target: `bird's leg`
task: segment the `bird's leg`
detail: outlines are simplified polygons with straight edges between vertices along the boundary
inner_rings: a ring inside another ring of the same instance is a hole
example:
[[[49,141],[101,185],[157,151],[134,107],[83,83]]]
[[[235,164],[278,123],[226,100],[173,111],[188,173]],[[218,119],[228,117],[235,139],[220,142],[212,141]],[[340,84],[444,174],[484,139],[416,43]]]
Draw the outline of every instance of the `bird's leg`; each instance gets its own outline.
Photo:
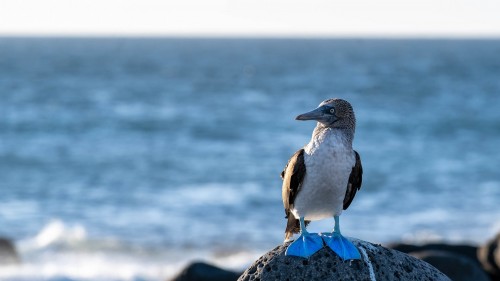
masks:
[[[300,227],[301,234],[309,235],[310,234],[307,230],[305,224],[304,216],[299,219]]]
[[[341,234],[340,229],[339,216],[334,216],[335,224],[333,232],[336,233]]]
[[[299,221],[300,223],[300,236],[288,246],[285,255],[290,256],[297,256],[305,258],[311,257],[310,256],[315,253],[323,247],[323,241],[321,237],[316,233],[310,233],[307,231],[305,226],[304,217],[300,217]]]
[[[341,234],[340,229],[339,216],[334,216],[335,222],[334,230],[330,233],[322,234],[321,235],[326,245],[336,253],[344,260],[361,259],[360,253],[354,245],[347,239]]]

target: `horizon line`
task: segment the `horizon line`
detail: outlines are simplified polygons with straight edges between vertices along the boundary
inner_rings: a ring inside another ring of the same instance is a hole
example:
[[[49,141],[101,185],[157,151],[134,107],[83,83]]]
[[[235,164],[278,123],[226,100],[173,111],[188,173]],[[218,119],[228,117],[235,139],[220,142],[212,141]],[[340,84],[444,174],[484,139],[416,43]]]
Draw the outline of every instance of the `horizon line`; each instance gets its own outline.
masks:
[[[500,39],[500,33],[482,34],[458,34],[444,33],[440,34],[420,33],[379,33],[375,34],[371,33],[335,34],[313,33],[309,34],[291,33],[216,33],[98,33],[92,32],[70,33],[60,33],[56,32],[50,33],[6,33],[0,32],[0,38],[183,38],[187,39],[191,38],[221,39],[479,39],[488,39],[492,40],[496,39]]]

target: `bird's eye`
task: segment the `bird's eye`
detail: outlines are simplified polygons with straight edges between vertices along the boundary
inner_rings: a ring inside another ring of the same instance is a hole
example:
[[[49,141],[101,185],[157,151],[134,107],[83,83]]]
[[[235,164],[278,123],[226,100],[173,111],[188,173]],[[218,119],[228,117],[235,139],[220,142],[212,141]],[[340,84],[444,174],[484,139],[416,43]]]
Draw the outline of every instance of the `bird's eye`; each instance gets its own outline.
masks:
[[[332,114],[336,113],[335,112],[335,110],[336,109],[332,108],[328,111]]]

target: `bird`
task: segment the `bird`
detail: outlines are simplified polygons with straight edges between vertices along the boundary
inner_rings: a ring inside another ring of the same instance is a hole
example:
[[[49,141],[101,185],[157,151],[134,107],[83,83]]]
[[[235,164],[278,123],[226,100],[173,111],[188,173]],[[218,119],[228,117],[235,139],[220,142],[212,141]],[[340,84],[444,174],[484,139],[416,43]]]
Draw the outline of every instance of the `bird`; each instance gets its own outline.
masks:
[[[331,98],[321,102],[317,108],[309,112],[297,116],[295,120],[317,120],[310,142],[293,154],[281,174],[283,180],[282,187],[282,196],[287,222],[285,233],[285,242],[289,242],[294,233],[300,233],[299,237],[289,245],[286,251],[286,255],[307,258],[325,246],[329,247],[344,260],[361,259],[358,249],[340,233],[340,214],[349,207],[357,192],[361,187],[363,170],[359,154],[352,147],[355,132],[356,120],[352,106],[348,101],[337,98]],[[306,228],[310,221],[325,219],[334,217],[335,223],[333,231],[325,233],[309,233]]]

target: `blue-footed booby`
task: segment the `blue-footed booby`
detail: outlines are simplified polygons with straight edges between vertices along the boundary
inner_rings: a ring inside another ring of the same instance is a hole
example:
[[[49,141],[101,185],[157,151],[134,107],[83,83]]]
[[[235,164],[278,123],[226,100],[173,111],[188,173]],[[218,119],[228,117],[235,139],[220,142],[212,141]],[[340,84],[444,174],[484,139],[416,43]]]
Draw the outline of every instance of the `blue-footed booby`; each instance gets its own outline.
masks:
[[[288,220],[285,232],[285,241],[289,240],[294,233],[300,232],[300,236],[288,247],[286,254],[308,258],[325,245],[329,247],[343,259],[360,259],[359,251],[349,240],[343,237],[340,231],[339,218],[343,210],[347,210],[362,182],[362,167],[359,154],[352,147],[356,122],[354,112],[349,102],[341,99],[329,99],[324,101],[314,110],[297,116],[295,120],[316,120],[317,124],[313,132],[310,142],[298,151],[291,157],[281,175],[283,179],[282,196],[286,216]],[[323,219],[333,217],[335,221],[334,230],[330,233],[308,233],[305,226],[311,221]]]

